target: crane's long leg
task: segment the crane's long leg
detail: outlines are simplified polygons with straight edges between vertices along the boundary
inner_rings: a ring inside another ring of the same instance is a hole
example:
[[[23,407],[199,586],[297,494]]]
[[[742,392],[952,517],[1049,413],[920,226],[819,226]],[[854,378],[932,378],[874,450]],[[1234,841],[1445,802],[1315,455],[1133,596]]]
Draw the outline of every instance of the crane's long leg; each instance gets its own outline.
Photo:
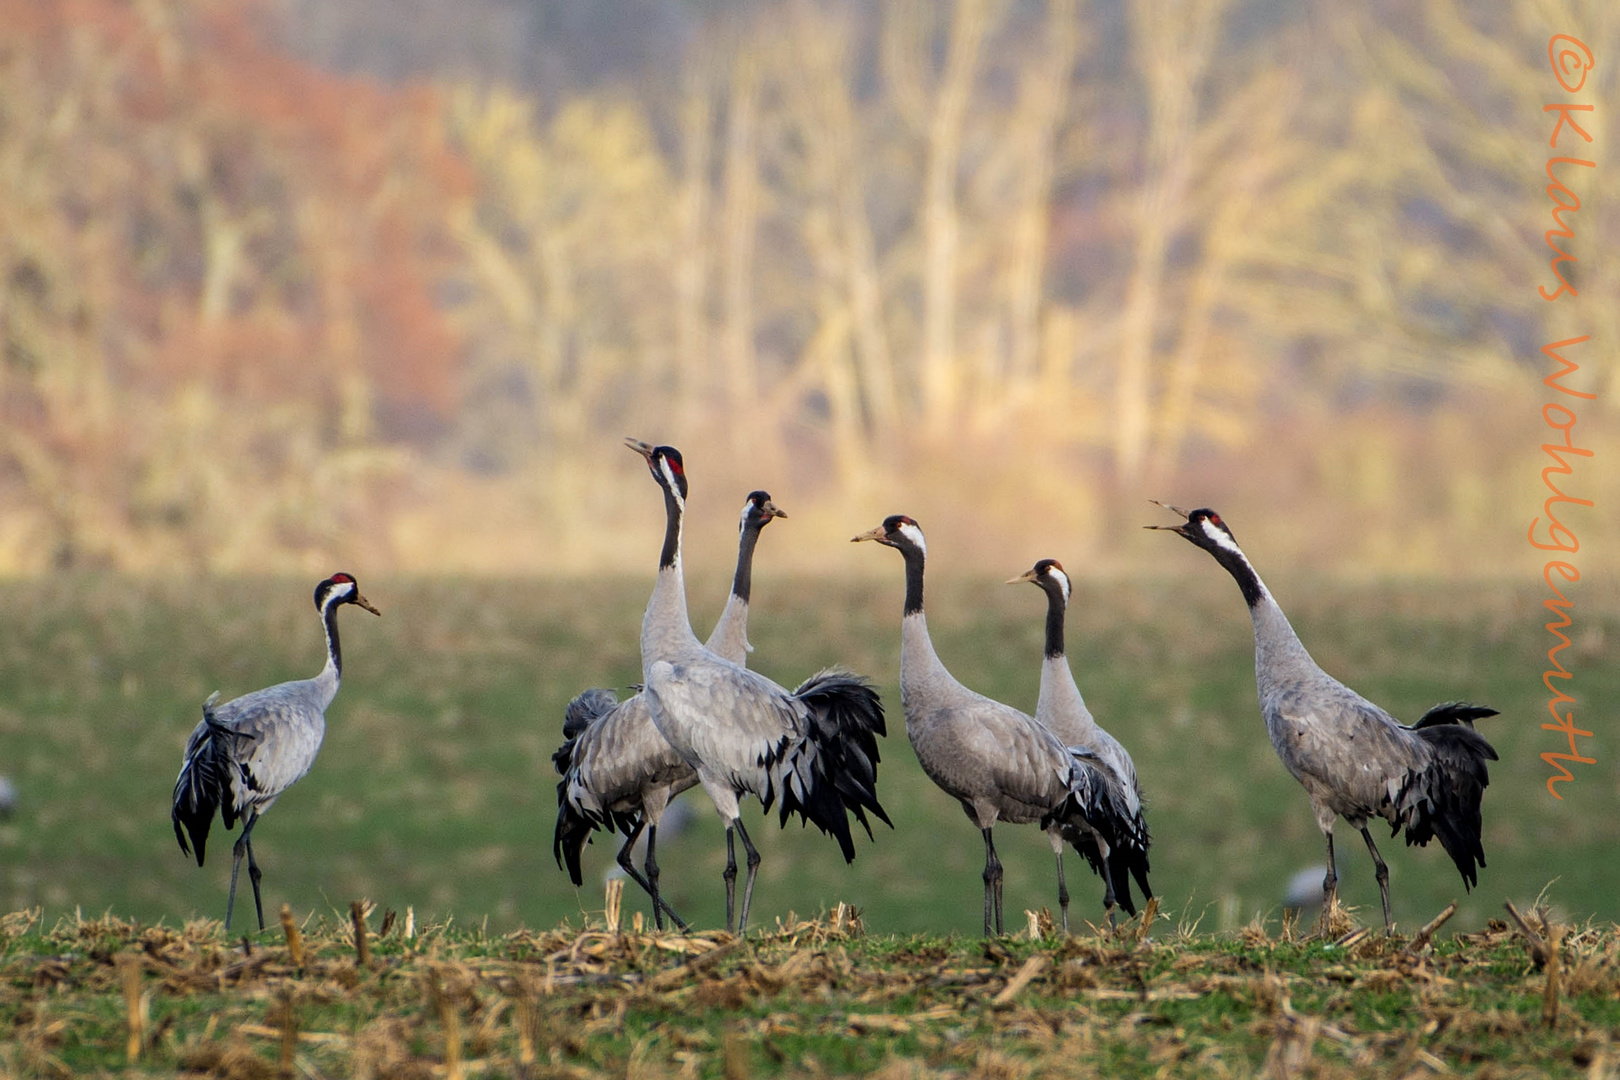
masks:
[[[245,853],[246,827],[243,833],[239,835],[233,847],[233,860],[225,925],[225,929],[229,931],[233,916],[234,908],[234,898],[237,886],[239,869]]]
[[[1324,927],[1328,926],[1334,901],[1336,897],[1337,876],[1334,849],[1333,836],[1331,832],[1325,832],[1327,864],[1326,872],[1323,883],[1323,894],[1324,898],[1322,918]]]
[[[1102,851],[1101,858],[1101,872],[1105,886],[1103,899],[1107,921],[1111,932],[1116,926],[1116,918],[1117,896],[1114,888],[1109,854],[1106,853],[1106,846],[1100,845]]]
[[[723,872],[726,894],[726,928],[728,933],[734,933],[735,895],[735,881],[737,874],[734,850],[734,822],[726,827],[727,865]]]
[[[1062,931],[1064,935],[1068,936],[1070,932],[1069,921],[1069,907],[1070,895],[1066,884],[1063,863],[1063,855],[1060,848],[1056,853],[1058,896],[1060,906]]]
[[[646,856],[644,863],[647,881],[650,885],[656,911],[666,912],[679,930],[689,932],[690,928],[673,909],[661,897],[659,889],[659,867],[655,855],[656,840],[658,827],[652,824],[648,830],[648,839]],[[658,925],[662,928],[661,920]]]
[[[1002,906],[1002,865],[998,858],[994,847],[991,827],[986,827],[981,830],[985,842],[986,852],[986,863],[983,875],[985,890],[984,933],[986,937],[992,936],[992,914],[994,923],[994,933],[999,936],[1003,931]]]
[[[739,817],[735,822],[735,827],[745,847],[747,872],[737,932],[741,936],[746,934],[752,892],[761,859]]]
[[[1380,888],[1384,921],[1387,934],[1392,930],[1392,917],[1388,886],[1389,875],[1387,866],[1381,857],[1367,828],[1364,824],[1360,830],[1375,865],[1375,876]]]
[[[640,888],[652,898],[654,908],[655,924],[658,929],[663,929],[663,914],[659,904],[656,889],[634,866],[631,856],[633,846],[647,826],[644,818],[639,818],[616,855],[616,863]]]
[[[253,891],[259,931],[265,930],[260,885],[262,874],[256,862],[251,842],[251,832],[259,816],[256,814],[245,826],[241,839],[246,849],[249,876]]]
[[[1056,859],[1057,869],[1058,892],[1063,932],[1066,937],[1069,933],[1069,925],[1068,912],[1070,895],[1066,884],[1063,863],[1063,854],[1064,838],[1060,829],[1055,826],[1048,830],[1048,836]]]

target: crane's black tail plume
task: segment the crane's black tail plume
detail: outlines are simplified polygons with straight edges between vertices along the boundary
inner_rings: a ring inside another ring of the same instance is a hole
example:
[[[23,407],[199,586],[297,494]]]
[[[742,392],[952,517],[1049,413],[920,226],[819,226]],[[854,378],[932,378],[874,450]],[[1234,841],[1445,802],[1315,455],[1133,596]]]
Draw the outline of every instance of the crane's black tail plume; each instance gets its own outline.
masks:
[[[1146,901],[1154,895],[1148,882],[1150,834],[1140,807],[1133,807],[1123,790],[1102,775],[1091,752],[1080,748],[1068,749],[1074,764],[1068,798],[1041,823],[1044,829],[1054,820],[1065,825],[1064,836],[1099,876],[1108,873],[1116,903],[1130,916],[1138,912],[1130,889],[1133,876]],[[1091,829],[1100,836],[1110,849],[1106,866]]]
[[[1412,726],[1414,730],[1423,728],[1456,723],[1462,724],[1472,730],[1475,720],[1487,718],[1499,714],[1497,710],[1487,707],[1459,701],[1440,703],[1430,709]]]
[[[188,741],[182,768],[174,786],[171,816],[176,838],[184,855],[195,855],[198,866],[204,865],[207,838],[216,812],[221,812],[227,830],[234,826],[237,816],[231,797],[231,752],[239,740],[252,737],[232,730],[218,721],[212,707],[218,696],[216,692],[203,706],[204,719]]]
[[[1432,708],[1411,730],[1431,748],[1431,760],[1425,768],[1408,772],[1396,797],[1392,836],[1404,826],[1407,845],[1423,845],[1436,836],[1457,867],[1468,890],[1477,884],[1477,869],[1487,865],[1481,841],[1482,822],[1480,805],[1489,780],[1486,762],[1499,760],[1494,748],[1472,728],[1474,720],[1498,714],[1492,709],[1453,701]]]
[[[886,736],[886,725],[880,697],[864,678],[832,668],[813,675],[794,691],[794,697],[809,707],[811,721],[806,741],[799,747],[786,747],[773,774],[773,787],[781,786],[780,820],[783,825],[794,812],[836,838],[847,862],[852,862],[856,854],[846,815],[852,813],[871,838],[872,831],[867,812],[893,827],[876,794],[877,772],[880,756],[877,739]],[[761,800],[769,810],[775,791]]]
[[[618,698],[612,690],[593,688],[583,692],[570,701],[565,710],[563,729],[566,741],[553,755],[554,767],[563,778],[558,784],[558,815],[554,835],[554,856],[560,868],[565,866],[574,886],[582,885],[581,854],[593,831],[600,828],[615,828],[618,823],[588,812],[568,796],[573,783],[574,755],[579,736],[594,722],[618,706]]]
[[[620,703],[614,691],[603,688],[593,688],[582,692],[569,702],[565,709],[563,733],[568,743],[554,755],[554,762],[567,750],[574,740],[593,722],[614,709]],[[563,771],[559,762],[559,771]]]

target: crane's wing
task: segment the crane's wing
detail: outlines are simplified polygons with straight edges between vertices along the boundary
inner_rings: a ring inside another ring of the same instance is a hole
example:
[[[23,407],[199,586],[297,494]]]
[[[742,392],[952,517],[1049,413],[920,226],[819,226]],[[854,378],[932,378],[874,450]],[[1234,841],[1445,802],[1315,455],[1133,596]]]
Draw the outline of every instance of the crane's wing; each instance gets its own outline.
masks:
[[[239,811],[251,803],[266,804],[307,773],[315,759],[324,736],[324,713],[311,691],[310,681],[283,683],[217,705],[213,710],[218,726],[228,730],[235,744],[229,757],[236,769],[233,786]]]
[[[586,719],[585,725],[554,754],[554,762],[563,779],[558,783],[558,817],[554,835],[554,858],[567,869],[575,886],[583,883],[579,856],[592,831],[598,828],[630,834],[643,814],[643,793],[662,785],[671,788],[670,796],[696,784],[696,774],[652,724],[648,700],[639,694]],[[614,698],[608,691],[587,691],[569,704],[568,721],[577,721]]]
[[[763,676],[725,661],[679,665],[657,660],[647,671],[647,689],[655,723],[660,723],[660,716],[713,717],[717,722],[690,724],[681,730],[696,758],[715,774],[723,775],[740,790],[755,790],[759,769],[769,770],[790,743],[804,734],[808,723],[808,709],[783,688]]]

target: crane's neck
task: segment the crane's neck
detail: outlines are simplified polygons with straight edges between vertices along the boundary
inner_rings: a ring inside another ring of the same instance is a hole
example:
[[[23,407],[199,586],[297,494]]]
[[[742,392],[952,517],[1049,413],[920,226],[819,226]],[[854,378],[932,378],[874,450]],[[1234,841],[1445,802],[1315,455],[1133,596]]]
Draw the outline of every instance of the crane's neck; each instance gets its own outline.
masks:
[[[1045,657],[1049,660],[1055,659],[1062,660],[1065,654],[1064,630],[1066,609],[1066,602],[1060,585],[1054,584],[1041,585],[1048,598],[1048,609],[1046,623]]]
[[[681,561],[682,531],[684,504],[682,499],[666,488],[665,493],[666,517],[666,532],[655,587],[644,615],[641,640],[644,667],[654,660],[667,656],[672,649],[688,644],[698,644],[690,626]]]
[[[678,575],[680,571],[684,509],[684,500],[667,487],[663,487],[666,512],[666,533],[660,557],[659,568],[661,572],[673,568]]]
[[[903,613],[903,617],[921,616],[923,612],[923,596],[925,553],[912,546],[898,548],[904,558],[906,573],[906,589]]]
[[[342,665],[341,648],[337,620],[337,611],[343,605],[337,599],[328,601],[320,613],[327,644],[327,660],[322,670],[316,677],[314,681],[325,695],[328,704],[335,695],[340,681]]]
[[[741,529],[738,558],[731,592],[721,616],[706,644],[708,648],[734,663],[745,666],[747,654],[753,648],[748,644],[746,631],[751,589],[751,569],[755,550],[763,525],[758,522],[745,522]]]
[[[901,683],[903,701],[915,706],[943,679],[951,679],[937,655],[931,641],[923,608],[923,577],[925,557],[922,551],[903,546],[900,550],[905,559],[907,588],[902,622]],[[913,709],[906,708],[908,717]]]
[[[1292,675],[1318,670],[1285,615],[1244,554],[1234,546],[1221,545],[1210,552],[1235,579],[1249,608],[1254,631],[1257,681],[1262,699],[1266,697],[1268,688]]]
[[[1049,601],[1046,626],[1046,642],[1036,714],[1037,720],[1060,737],[1068,745],[1084,745],[1097,727],[1084,702],[1065,654],[1064,631],[1066,602],[1060,585],[1042,584]]]
[[[762,530],[762,525],[757,522],[749,522],[741,528],[739,543],[739,550],[732,588],[732,598],[740,603],[745,609],[750,601],[751,591],[751,570],[756,547]]]

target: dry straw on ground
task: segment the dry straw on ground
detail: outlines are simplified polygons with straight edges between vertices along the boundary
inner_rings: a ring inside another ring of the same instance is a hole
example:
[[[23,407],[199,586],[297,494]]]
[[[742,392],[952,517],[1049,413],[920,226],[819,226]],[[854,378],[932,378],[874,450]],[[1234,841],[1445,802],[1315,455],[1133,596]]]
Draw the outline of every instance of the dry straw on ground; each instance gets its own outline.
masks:
[[[0,919],[0,1020],[11,1034],[0,1047],[0,1077],[66,1076],[114,1068],[249,1080],[280,1076],[450,1077],[803,1076],[862,1073],[891,1077],[1185,1076],[1360,1077],[1372,1075],[1615,1076],[1620,1058],[1620,937],[1614,927],[1560,927],[1542,911],[1439,942],[1428,926],[1414,936],[1353,933],[1273,936],[1257,923],[1230,937],[1201,936],[1163,921],[1035,941],[866,937],[857,913],[843,906],[822,919],[790,918],[746,942],[720,932],[681,935],[610,929],[607,922],[491,937],[383,917],[376,932],[358,903],[347,918],[283,924],[283,932],[229,940],[215,921],[148,927],[112,918],[68,920],[42,933],[34,911]]]

